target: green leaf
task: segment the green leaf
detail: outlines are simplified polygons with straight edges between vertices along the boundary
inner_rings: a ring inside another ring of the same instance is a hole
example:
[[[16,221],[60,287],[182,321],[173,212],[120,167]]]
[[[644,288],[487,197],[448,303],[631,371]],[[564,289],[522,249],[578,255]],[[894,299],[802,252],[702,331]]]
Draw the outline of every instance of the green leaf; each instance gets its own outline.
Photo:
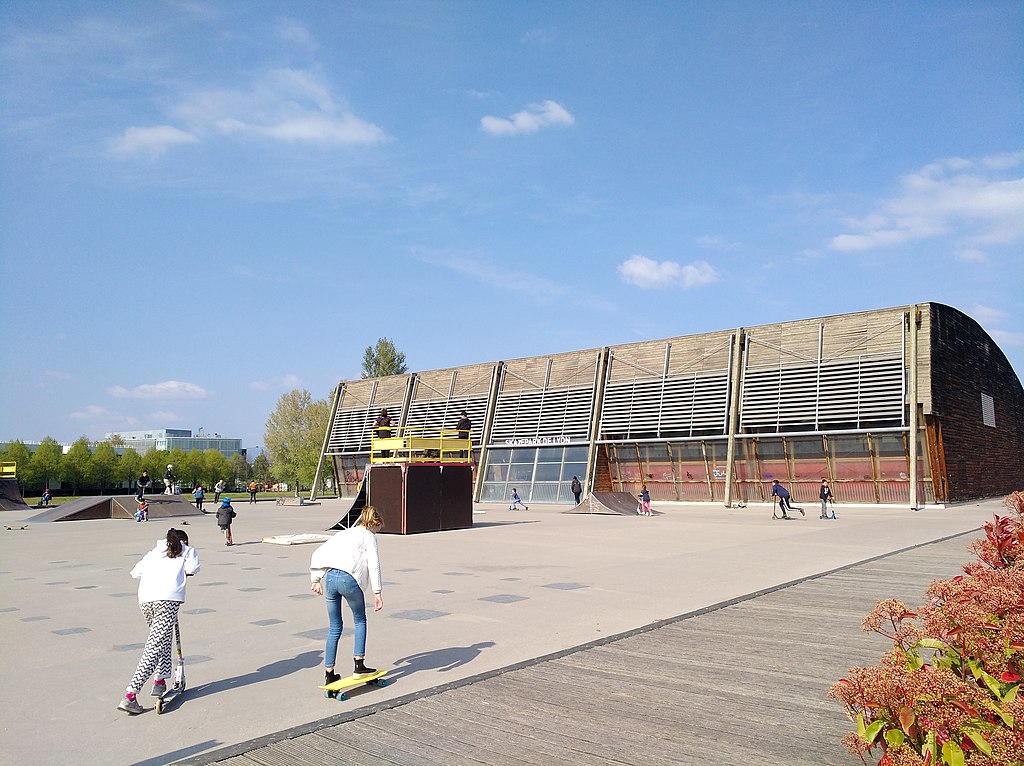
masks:
[[[979,751],[988,756],[992,756],[992,750],[991,746],[982,734],[969,729],[965,729],[964,733],[972,742]]]
[[[965,762],[965,757],[962,748],[953,740],[949,740],[942,746],[942,761],[950,766],[964,766]]]
[[[889,746],[894,748],[899,746],[905,741],[905,736],[903,732],[897,729],[892,729],[885,732],[884,737]]]
[[[993,695],[998,699],[1002,699],[1001,692],[1001,683],[990,674],[983,670],[980,670],[976,675],[976,677],[983,681]]]
[[[885,721],[881,720],[876,720],[867,727],[864,737],[865,741],[869,744],[873,744],[878,737],[885,725]]]

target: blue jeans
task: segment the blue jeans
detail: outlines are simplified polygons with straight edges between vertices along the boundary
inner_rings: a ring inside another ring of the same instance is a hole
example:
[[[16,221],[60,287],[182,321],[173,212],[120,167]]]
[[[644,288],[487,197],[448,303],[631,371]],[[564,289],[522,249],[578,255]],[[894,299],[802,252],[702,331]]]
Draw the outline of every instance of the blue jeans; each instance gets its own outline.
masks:
[[[323,588],[329,619],[329,629],[326,641],[325,658],[325,667],[334,667],[336,660],[338,643],[343,632],[342,597],[348,603],[353,615],[355,637],[354,642],[353,657],[365,657],[366,629],[365,603],[363,591],[355,580],[349,573],[336,569],[329,569],[323,581]]]

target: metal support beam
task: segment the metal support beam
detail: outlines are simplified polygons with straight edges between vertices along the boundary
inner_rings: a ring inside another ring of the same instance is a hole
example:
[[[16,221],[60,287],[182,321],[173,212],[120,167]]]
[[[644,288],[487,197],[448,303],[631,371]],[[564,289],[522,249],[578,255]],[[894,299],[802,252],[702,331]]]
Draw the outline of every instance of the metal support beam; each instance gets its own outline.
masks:
[[[909,433],[908,445],[909,463],[909,501],[911,510],[919,509],[918,484],[918,404],[919,400],[918,377],[918,332],[921,321],[920,307],[914,305],[906,315],[908,323],[909,337],[909,357],[908,361],[909,373],[908,379]]]
[[[744,341],[744,328],[738,328],[732,338],[733,347],[730,357],[730,385],[728,406],[727,457],[724,499],[725,508],[731,507],[733,499],[733,487],[735,471],[735,458],[736,436],[739,419],[741,369],[742,365]]]

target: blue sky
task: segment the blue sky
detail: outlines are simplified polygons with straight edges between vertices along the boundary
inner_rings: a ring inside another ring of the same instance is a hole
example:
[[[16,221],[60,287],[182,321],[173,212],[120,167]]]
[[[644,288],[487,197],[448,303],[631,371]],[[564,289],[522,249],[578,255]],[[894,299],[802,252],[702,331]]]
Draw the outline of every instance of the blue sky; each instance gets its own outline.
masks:
[[[1024,6],[1017,2],[358,2],[70,2],[10,0],[0,5],[0,312],[6,361],[0,374],[0,439],[99,438],[108,432],[172,426],[239,437],[251,448],[262,445],[265,422],[282,392],[301,387],[322,399],[339,379],[359,377],[362,350],[382,336],[392,338],[416,371],[927,301],[949,303],[980,321],[1024,376]]]

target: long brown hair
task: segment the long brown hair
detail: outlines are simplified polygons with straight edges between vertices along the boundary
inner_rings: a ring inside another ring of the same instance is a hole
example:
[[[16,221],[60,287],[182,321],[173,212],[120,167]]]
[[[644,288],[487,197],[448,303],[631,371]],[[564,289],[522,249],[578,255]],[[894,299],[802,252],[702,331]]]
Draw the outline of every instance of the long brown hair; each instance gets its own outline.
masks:
[[[168,558],[175,558],[181,555],[183,548],[181,539],[178,530],[172,528],[167,531],[166,540],[167,549],[166,554]]]

